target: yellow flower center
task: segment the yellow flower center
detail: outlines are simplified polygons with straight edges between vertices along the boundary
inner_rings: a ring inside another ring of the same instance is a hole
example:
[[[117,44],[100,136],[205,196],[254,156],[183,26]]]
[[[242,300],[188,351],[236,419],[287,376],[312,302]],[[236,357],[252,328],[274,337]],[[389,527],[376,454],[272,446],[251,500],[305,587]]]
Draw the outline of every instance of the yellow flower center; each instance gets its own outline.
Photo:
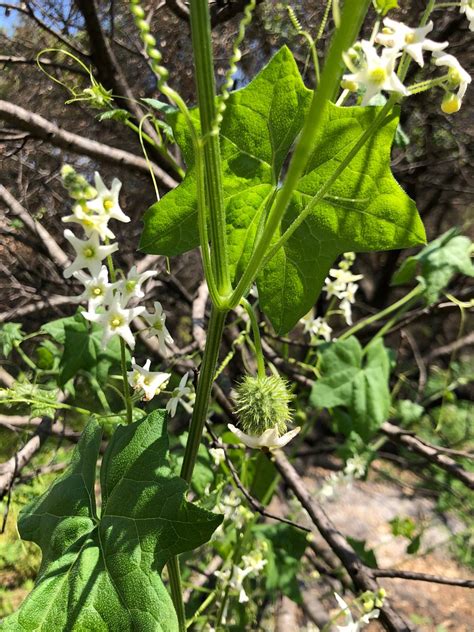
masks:
[[[92,294],[95,296],[101,296],[103,293],[103,291],[101,287],[97,286],[92,289]]]
[[[136,286],[137,282],[133,280],[130,280],[126,282],[125,286],[126,290],[128,293],[132,293],[134,290]]]
[[[123,319],[120,315],[116,314],[109,320],[111,329],[115,329],[123,325],[124,320]]]
[[[378,67],[370,71],[369,75],[370,81],[376,84],[381,84],[386,80],[387,76],[387,74],[384,68],[380,67]]]
[[[114,204],[113,200],[110,198],[105,198],[103,204],[104,208],[106,211],[110,211],[113,208]]]
[[[93,258],[95,255],[95,249],[89,246],[83,249],[83,255],[87,258]]]
[[[407,33],[405,37],[405,42],[406,44],[410,44],[414,43],[415,39],[415,37],[414,33]]]

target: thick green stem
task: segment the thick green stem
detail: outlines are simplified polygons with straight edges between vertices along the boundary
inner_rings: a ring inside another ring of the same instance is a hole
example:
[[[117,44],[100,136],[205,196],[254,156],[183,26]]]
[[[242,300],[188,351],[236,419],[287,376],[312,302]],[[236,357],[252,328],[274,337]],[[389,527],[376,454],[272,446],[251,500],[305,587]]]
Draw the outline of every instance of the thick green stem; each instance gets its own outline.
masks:
[[[214,307],[212,307],[208,328],[206,344],[198,381],[195,403],[180,476],[189,483],[191,479],[206,419],[212,385],[216,369],[219,349],[227,313],[219,311]]]
[[[204,142],[204,155],[206,190],[209,212],[213,269],[220,294],[224,296],[230,293],[231,287],[227,256],[225,212],[222,181],[220,146],[219,135],[215,133],[216,116],[215,87],[209,7],[208,0],[192,0],[190,7],[191,28],[199,111],[201,124],[201,131]]]
[[[276,197],[260,239],[257,244],[250,258],[247,268],[229,300],[229,304],[231,308],[237,305],[255,277],[274,234],[277,229],[290,201],[292,195],[311,155],[316,137],[322,122],[326,103],[333,100],[338,89],[343,69],[342,53],[351,46],[357,35],[368,8],[370,0],[347,0],[344,5],[341,23],[333,38],[318,88],[315,92],[296,147],[283,185]]]
[[[178,620],[179,632],[186,632],[186,622],[184,604],[182,597],[181,577],[179,564],[179,560],[177,556],[173,556],[168,560],[167,565],[172,599],[176,612]]]

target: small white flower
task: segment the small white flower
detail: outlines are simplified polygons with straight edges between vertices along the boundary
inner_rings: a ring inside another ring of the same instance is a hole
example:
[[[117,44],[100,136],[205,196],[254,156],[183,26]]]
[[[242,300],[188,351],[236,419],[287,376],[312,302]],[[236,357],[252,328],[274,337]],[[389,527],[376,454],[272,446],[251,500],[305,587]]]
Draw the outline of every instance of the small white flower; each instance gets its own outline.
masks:
[[[472,78],[453,55],[435,52],[433,55],[435,58],[435,64],[438,66],[444,66],[448,68],[448,87],[451,89],[457,89],[456,102],[451,109],[445,111],[448,113],[452,113],[459,110],[468,85],[471,83]],[[455,109],[454,105],[458,108]]]
[[[347,325],[351,325],[353,324],[352,315],[352,307],[351,303],[348,299],[344,298],[339,305],[339,309],[341,310],[342,314]]]
[[[309,319],[305,321],[304,328],[304,333],[310,333],[310,335],[318,338],[322,338],[328,343],[331,339],[332,329],[326,321],[323,318],[319,317],[315,319]]]
[[[209,453],[213,459],[216,466],[219,466],[225,459],[225,454],[224,449],[220,448],[209,448]]]
[[[423,50],[434,51],[440,51],[448,46],[448,42],[439,43],[426,38],[427,34],[431,32],[433,28],[433,22],[430,22],[424,26],[417,28],[412,28],[402,23],[385,17],[384,21],[385,29],[377,35],[376,42],[393,49],[405,51],[417,63],[422,67],[424,66],[423,54]]]
[[[64,237],[68,240],[76,252],[76,257],[72,264],[64,270],[63,275],[66,279],[70,277],[79,270],[86,268],[91,272],[92,276],[96,276],[99,274],[103,260],[118,249],[118,244],[102,245],[100,243],[98,233],[93,233],[87,240],[82,240],[78,238],[67,228],[64,232]]]
[[[113,290],[117,287],[117,283],[109,283],[108,278],[108,271],[106,266],[102,266],[98,275],[96,276],[89,276],[83,270],[73,273],[73,276],[79,280],[84,285],[84,289],[83,293],[74,299],[78,302],[87,301],[90,307],[96,307],[101,304],[105,304],[111,301]]]
[[[469,22],[469,29],[474,32],[474,4],[473,0],[461,0],[460,12],[465,14]]]
[[[128,273],[126,279],[120,280],[120,288],[124,307],[132,298],[140,299],[145,296],[144,292],[141,289],[142,284],[147,280],[158,274],[158,271],[146,271],[140,274],[137,270],[137,266],[133,266]]]
[[[395,64],[399,55],[398,51],[385,48],[379,56],[374,46],[368,40],[364,40],[359,43],[365,55],[365,61],[357,71],[343,77],[343,81],[349,85],[353,84],[359,87],[365,88],[365,92],[362,101],[363,106],[368,104],[371,98],[382,91],[395,92],[407,96],[410,94],[397,76],[395,70]]]
[[[134,358],[132,358],[132,371],[128,372],[128,381],[130,386],[135,390],[144,390],[144,399],[148,401],[150,400],[164,388],[165,388],[172,374],[161,372],[153,372],[149,370],[151,362],[149,358],[142,367],[137,365]]]
[[[86,203],[83,208],[82,204],[76,204],[73,208],[73,214],[62,218],[62,222],[70,222],[79,224],[84,230],[87,236],[90,236],[97,233],[103,242],[108,238],[114,239],[115,235],[107,225],[109,218],[104,215],[99,215],[88,210]]]
[[[113,178],[111,189],[107,188],[98,172],[95,172],[95,187],[98,194],[96,198],[87,202],[88,207],[96,213],[104,216],[110,219],[114,219],[126,223],[131,221],[129,216],[126,215],[122,210],[119,203],[119,194],[122,184],[117,178]]]
[[[90,307],[88,311],[81,313],[87,320],[98,323],[104,327],[102,338],[102,345],[104,349],[112,337],[117,335],[121,337],[132,350],[135,346],[135,340],[130,328],[130,324],[133,319],[144,311],[145,307],[138,307],[130,309],[123,308],[120,303],[120,296],[116,294],[107,309],[102,313],[97,313],[94,308]]]
[[[188,372],[182,377],[178,386],[172,391],[172,396],[167,403],[166,409],[171,417],[175,416],[178,404],[182,402],[183,398],[187,396],[191,393],[191,389],[186,385],[188,377]]]
[[[246,434],[232,424],[228,424],[228,428],[238,437],[238,439],[248,447],[258,449],[265,448],[269,450],[283,447],[300,432],[301,427],[297,427],[281,436],[279,436],[277,424],[274,428],[267,429],[261,436],[255,436]]]
[[[367,467],[367,462],[362,456],[357,455],[348,459],[345,466],[344,471],[345,476],[349,478],[354,478],[358,479],[364,477]]]
[[[166,344],[173,344],[173,339],[169,333],[165,325],[166,317],[160,302],[154,302],[154,312],[145,311],[143,315],[150,328],[149,331],[149,337],[156,335],[158,339],[159,347],[160,351],[163,356],[167,356]]]
[[[371,619],[379,618],[379,610],[375,609],[368,613],[363,615],[358,621],[354,621],[352,614],[347,603],[336,593],[334,593],[337,602],[345,616],[345,622],[343,626],[336,626],[338,632],[359,632],[363,626],[369,623]]]
[[[339,299],[344,299],[347,295],[349,285],[363,278],[363,275],[356,275],[344,268],[333,268],[329,270],[329,275],[325,280],[324,290],[327,294],[329,298],[333,296]],[[351,290],[355,292],[357,290],[357,286],[351,285]],[[333,279],[329,278],[333,276]]]

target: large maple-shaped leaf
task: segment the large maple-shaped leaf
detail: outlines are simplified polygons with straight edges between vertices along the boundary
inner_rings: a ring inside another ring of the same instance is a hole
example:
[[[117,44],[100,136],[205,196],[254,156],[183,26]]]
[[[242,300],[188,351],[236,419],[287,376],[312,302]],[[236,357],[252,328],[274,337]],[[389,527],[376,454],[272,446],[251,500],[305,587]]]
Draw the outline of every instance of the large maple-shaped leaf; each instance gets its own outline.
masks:
[[[35,587],[18,611],[4,621],[2,630],[58,632],[66,630],[177,632],[178,625],[173,605],[159,574],[170,556],[195,548],[208,540],[222,518],[184,501],[187,483],[172,473],[167,461],[168,444],[164,411],[155,411],[141,421],[117,429],[103,457],[100,476],[102,506],[99,514],[95,499],[96,467],[102,435],[100,424],[90,421],[75,451],[69,468],[46,493],[22,511],[19,521],[19,532],[24,539],[36,542],[42,549],[42,564]]]
[[[264,269],[257,280],[262,307],[278,333],[285,333],[310,309],[320,291],[329,268],[338,255],[351,249],[358,252],[402,248],[425,242],[424,229],[414,204],[393,178],[390,168],[390,150],[399,119],[393,113],[355,156],[327,194]],[[290,51],[283,47],[248,86],[231,94],[221,128],[221,139],[230,267],[234,280],[241,275],[249,256],[259,224],[278,185],[284,160],[302,127],[312,93],[305,88]],[[312,155],[274,239],[278,238],[290,224],[306,207],[379,113],[380,107],[340,107],[327,103]],[[170,120],[188,166],[188,173],[183,183],[147,211],[141,245],[147,252],[170,255],[178,254],[198,245],[195,172],[192,147],[188,130],[180,115]],[[199,112],[194,108],[191,116],[198,123]]]

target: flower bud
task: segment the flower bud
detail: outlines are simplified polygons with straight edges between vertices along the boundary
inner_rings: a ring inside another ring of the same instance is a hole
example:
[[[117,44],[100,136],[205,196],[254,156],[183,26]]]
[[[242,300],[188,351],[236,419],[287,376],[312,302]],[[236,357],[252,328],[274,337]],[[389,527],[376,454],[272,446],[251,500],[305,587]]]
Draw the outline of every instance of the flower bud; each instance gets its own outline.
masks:
[[[237,388],[236,397],[236,410],[243,430],[250,435],[259,436],[268,430],[276,427],[280,435],[286,432],[287,423],[291,420],[292,415],[289,405],[292,397],[287,388],[287,383],[281,377],[274,375],[261,378],[246,375]]]
[[[448,92],[444,96],[441,105],[441,109],[444,113],[448,114],[452,114],[458,112],[461,106],[461,101],[454,93]]]

